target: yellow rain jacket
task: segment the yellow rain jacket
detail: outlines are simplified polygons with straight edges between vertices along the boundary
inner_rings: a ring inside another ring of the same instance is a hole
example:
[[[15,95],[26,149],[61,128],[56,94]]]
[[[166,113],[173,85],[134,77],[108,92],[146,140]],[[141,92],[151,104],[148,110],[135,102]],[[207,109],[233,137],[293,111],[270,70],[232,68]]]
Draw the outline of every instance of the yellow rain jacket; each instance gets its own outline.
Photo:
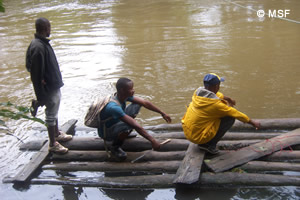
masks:
[[[215,94],[203,88],[199,88],[193,93],[192,101],[187,109],[185,114],[182,119],[182,125],[186,138],[190,141],[197,144],[204,144],[208,142],[213,138],[214,138],[219,128],[220,122],[222,117],[229,116],[233,117],[243,122],[249,122],[250,120],[248,116],[243,113],[232,107],[227,105],[227,101],[223,100],[224,96],[223,94],[219,92],[215,95]],[[197,92],[199,89],[210,95],[204,95],[210,97],[197,96]]]

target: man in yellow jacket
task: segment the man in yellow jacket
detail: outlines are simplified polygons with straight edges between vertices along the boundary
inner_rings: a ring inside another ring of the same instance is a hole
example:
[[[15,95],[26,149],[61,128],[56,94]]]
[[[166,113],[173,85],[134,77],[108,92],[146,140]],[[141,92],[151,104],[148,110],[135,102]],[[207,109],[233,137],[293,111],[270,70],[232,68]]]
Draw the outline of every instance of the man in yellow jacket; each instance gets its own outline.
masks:
[[[232,107],[235,105],[235,101],[219,92],[220,83],[224,81],[224,78],[220,78],[217,74],[211,73],[204,76],[204,88],[201,87],[196,90],[193,95],[192,100],[182,120],[182,124],[185,136],[190,141],[194,143],[198,144],[199,148],[203,150],[212,154],[217,154],[218,150],[216,146],[218,142],[230,128],[231,128],[235,121],[237,119],[245,123],[249,123],[257,129],[260,127],[260,123],[256,121],[250,119],[248,116]]]

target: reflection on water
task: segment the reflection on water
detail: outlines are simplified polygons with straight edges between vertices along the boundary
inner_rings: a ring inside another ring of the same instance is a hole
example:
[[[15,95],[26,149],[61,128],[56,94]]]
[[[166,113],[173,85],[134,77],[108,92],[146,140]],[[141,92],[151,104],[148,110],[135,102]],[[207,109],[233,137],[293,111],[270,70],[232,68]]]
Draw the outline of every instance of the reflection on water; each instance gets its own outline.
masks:
[[[299,117],[300,109],[300,83],[298,79],[300,58],[300,23],[300,2],[296,0],[274,1],[267,0],[253,1],[166,0],[149,1],[143,0],[96,1],[90,0],[67,0],[63,2],[57,1],[23,1],[12,0],[5,1],[6,13],[0,13],[0,80],[1,102],[9,101],[26,106],[34,96],[29,75],[25,70],[24,62],[26,49],[33,37],[35,18],[42,16],[50,19],[52,26],[51,43],[56,53],[61,69],[65,85],[62,89],[63,98],[59,115],[60,124],[71,118],[78,118],[80,126],[87,108],[93,98],[99,95],[105,95],[114,91],[114,85],[117,79],[124,76],[131,78],[135,83],[136,94],[152,101],[172,117],[174,123],[178,123],[185,111],[185,106],[190,102],[193,91],[202,84],[203,76],[209,72],[215,72],[226,78],[221,90],[226,94],[237,100],[237,108],[253,118],[266,118]],[[30,158],[31,153],[20,154],[17,147],[20,143],[16,138],[7,135],[1,128],[0,143],[1,178],[7,174],[14,173]],[[39,125],[25,121],[8,121],[10,131],[23,140],[39,137],[46,137],[46,133],[40,133],[33,128]],[[259,19],[255,12],[260,9],[290,9],[289,19],[295,22],[265,17]],[[143,125],[154,125],[164,122],[158,114],[143,109],[138,119]],[[156,190],[144,198],[153,199],[163,193],[175,198],[179,199],[180,192],[176,190]],[[105,191],[97,192],[90,188],[73,188],[74,191],[88,192],[105,197]],[[245,197],[242,190],[233,191],[237,199]],[[35,186],[25,192],[39,191],[42,186]],[[50,191],[62,190],[49,185]],[[44,111],[39,111],[38,116],[44,118]],[[287,191],[298,192],[295,187]],[[2,189],[8,186],[1,185],[0,193],[3,193]],[[276,193],[277,189],[269,189]],[[191,199],[197,198],[197,193]]]

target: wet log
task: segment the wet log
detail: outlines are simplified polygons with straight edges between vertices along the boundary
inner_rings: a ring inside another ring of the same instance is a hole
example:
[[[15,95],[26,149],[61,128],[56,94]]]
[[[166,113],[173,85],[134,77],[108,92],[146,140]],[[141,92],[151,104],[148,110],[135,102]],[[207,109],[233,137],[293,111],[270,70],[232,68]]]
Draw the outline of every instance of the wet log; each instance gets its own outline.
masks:
[[[269,139],[280,135],[285,133],[279,132],[228,132],[223,136],[222,140],[260,140]],[[158,138],[171,138],[182,139],[186,139],[183,132],[167,132],[165,133],[158,133],[152,134],[153,137]]]
[[[203,161],[205,154],[205,152],[199,149],[197,144],[190,143],[190,144],[187,151],[185,156],[178,169],[174,180],[173,183],[178,184],[191,184],[197,182],[199,179],[200,174]]]
[[[252,172],[271,171],[295,171],[299,172],[300,170],[300,165],[299,163],[295,163],[277,162],[273,162],[255,161],[251,161],[239,167],[241,169],[246,171],[247,172]]]
[[[103,161],[101,162],[107,161],[108,157],[107,158],[107,153],[104,151],[77,151],[71,150],[66,154],[62,155],[56,154],[52,154],[52,156],[48,158],[51,161]],[[164,161],[177,160],[181,160],[183,159],[185,155],[185,151],[174,151],[166,152],[150,151],[152,152],[147,153],[144,157],[139,160],[139,162],[146,161]],[[126,162],[130,162],[136,158],[140,156],[145,154],[146,150],[141,152],[127,152],[127,157]]]
[[[292,163],[296,162],[300,162],[300,151],[286,150],[280,150],[282,151],[272,153],[272,154],[266,156],[259,159],[260,160],[264,161],[281,162],[292,162]]]
[[[255,119],[257,120],[261,123],[261,127],[260,130],[291,130],[295,129],[300,128],[300,118],[279,118],[275,119]],[[162,125],[153,126],[149,126],[145,127],[145,129],[153,131],[182,131],[182,125],[180,124],[160,124]],[[237,120],[236,120],[234,124],[230,130],[232,131],[236,131],[240,130],[247,131],[251,130],[253,131],[255,130],[251,125],[243,123]]]
[[[57,154],[53,154],[49,157],[49,161],[107,161],[107,153],[104,151],[78,151],[70,150],[67,154],[61,155]],[[155,161],[183,160],[186,152],[184,151],[176,151],[164,152],[152,151],[151,153],[146,155],[141,159],[139,160],[140,162]],[[300,162],[300,151],[283,150],[273,153],[258,159],[262,161],[283,162]],[[126,162],[130,162],[136,158],[144,154],[146,152],[144,151],[140,152],[127,152],[127,157]],[[228,150],[222,151],[217,155],[219,156],[229,152]],[[206,159],[212,159],[212,156],[206,154]]]
[[[71,171],[87,171],[110,172],[152,172],[159,173],[172,172],[176,172],[181,162],[182,161],[170,161],[166,162],[162,161],[157,161],[153,162],[134,163],[128,162],[76,162],[62,163],[58,163],[45,165],[41,168],[44,170],[50,170]]]
[[[63,143],[62,144],[71,150],[104,150],[104,144],[102,139],[98,137],[72,137],[74,138],[70,141]],[[127,139],[122,147],[125,151],[142,151],[152,149],[151,145],[148,141],[140,137],[136,138]],[[226,141],[222,140],[218,143],[218,147],[222,150],[237,150],[250,145],[261,142],[265,140],[238,140]],[[185,139],[172,139],[171,142],[161,147],[160,151],[179,151],[186,150],[188,147],[189,141]],[[38,150],[41,148],[36,145],[31,146],[28,143],[26,149],[29,150]],[[160,142],[164,140],[164,138],[158,138]],[[299,147],[293,146],[293,149],[300,149]],[[42,144],[42,142],[39,143]]]
[[[55,178],[51,177],[37,178],[31,180],[30,184],[43,184],[62,185],[66,185],[88,187],[96,187],[119,188],[164,188],[177,187],[173,182],[175,175],[173,174],[164,174],[162,175],[152,175],[134,176],[112,177],[63,177]],[[201,174],[199,182],[190,185],[193,188],[198,186],[202,187],[226,187],[230,186],[234,187],[249,186],[300,186],[300,177],[289,176],[279,175],[259,174],[245,173],[235,173],[231,172],[219,173],[215,174],[206,172]],[[185,185],[185,187],[189,186],[189,185]]]
[[[295,130],[288,133],[284,134],[284,136],[278,136],[268,140],[252,145],[243,148],[237,151],[224,154],[213,159],[205,163],[209,168],[215,172],[221,172],[230,169],[234,167],[248,162],[255,159],[262,157],[271,153],[277,151],[295,144],[300,144],[300,128]]]
[[[73,139],[67,142],[61,143],[66,147],[70,149],[68,150],[103,150],[105,149],[103,140],[101,138],[97,137],[73,137]],[[123,143],[122,148],[126,151],[141,151],[148,150],[152,149],[151,143],[147,140],[143,138],[139,137],[134,137],[136,138],[132,138],[125,140],[124,145]],[[187,140],[183,139],[172,139],[169,143],[161,146],[160,151],[177,151],[186,150],[188,146],[189,142]],[[158,142],[162,142],[166,139],[161,138],[163,139],[158,139]],[[31,149],[29,146],[30,150],[37,150],[35,149]],[[36,148],[36,146],[33,147]]]

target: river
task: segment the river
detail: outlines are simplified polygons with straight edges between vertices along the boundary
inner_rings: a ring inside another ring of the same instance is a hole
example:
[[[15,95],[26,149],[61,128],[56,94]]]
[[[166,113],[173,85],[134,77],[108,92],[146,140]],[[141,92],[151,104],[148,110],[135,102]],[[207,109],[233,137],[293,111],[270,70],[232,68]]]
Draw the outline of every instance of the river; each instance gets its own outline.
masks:
[[[62,100],[59,115],[60,124],[72,118],[79,119],[78,126],[83,126],[83,118],[90,103],[96,96],[109,94],[115,91],[115,84],[119,77],[127,77],[134,80],[136,95],[151,101],[172,117],[173,123],[179,123],[195,89],[202,85],[204,75],[213,71],[226,79],[221,86],[221,91],[236,100],[238,109],[253,118],[298,118],[300,113],[300,0],[217,0],[213,1],[207,0],[77,0],[52,1],[36,0],[4,0],[5,13],[0,13],[0,102],[11,102],[18,105],[29,106],[34,95],[29,75],[25,68],[25,53],[35,31],[34,22],[39,17],[45,17],[50,20],[52,29],[50,39],[59,63],[65,85],[62,89]],[[299,199],[300,189],[296,187],[286,187],[223,189],[182,190],[174,188],[150,190],[117,190],[98,188],[37,185],[22,189],[0,182],[0,199],[157,199]],[[27,162],[32,152],[19,152],[18,147],[21,143],[17,137],[24,141],[40,137],[48,138],[46,133],[39,133],[40,124],[22,120],[6,120],[9,130],[2,127],[0,131],[0,178],[15,174]],[[143,126],[160,124],[165,122],[158,114],[143,109],[137,119]],[[257,14],[258,9],[265,11],[265,15],[259,18]],[[44,112],[40,110],[37,117],[44,118]],[[16,137],[7,134],[12,132]]]

